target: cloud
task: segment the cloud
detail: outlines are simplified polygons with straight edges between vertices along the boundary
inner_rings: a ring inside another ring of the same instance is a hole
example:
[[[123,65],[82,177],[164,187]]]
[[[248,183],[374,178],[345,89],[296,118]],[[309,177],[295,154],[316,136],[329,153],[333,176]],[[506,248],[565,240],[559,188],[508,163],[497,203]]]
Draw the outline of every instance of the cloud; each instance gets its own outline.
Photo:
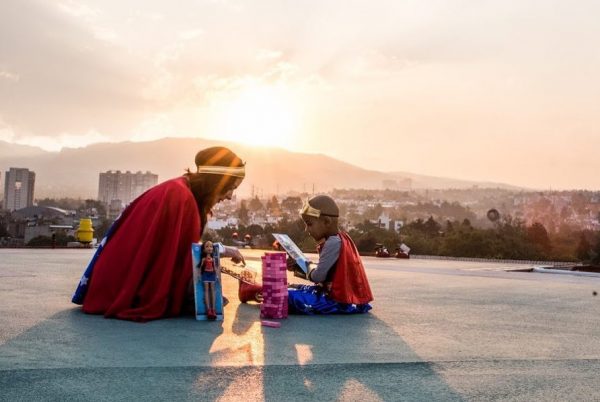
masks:
[[[108,42],[115,43],[118,38],[118,36],[116,32],[108,28],[104,27],[96,26],[98,27],[94,27],[92,31],[95,38],[99,40]]]
[[[67,132],[86,132],[92,128],[109,133],[116,133],[134,122],[145,105],[141,93],[143,82],[138,71],[133,67],[137,61],[120,49],[97,39],[98,33],[83,24],[80,19],[89,16],[90,11],[79,11],[63,12],[51,3],[15,0],[6,0],[0,13],[0,37],[13,39],[0,42],[0,71],[4,72],[0,78],[0,117],[11,126],[18,138],[27,135],[52,136]]]
[[[2,121],[1,117],[0,116],[0,141],[11,142],[13,142],[15,138],[15,134],[13,130],[7,125]]]
[[[179,32],[178,37],[182,40],[192,40],[197,38],[203,35],[204,31],[204,30],[203,30],[199,28],[195,29],[191,29]]]
[[[506,151],[522,148],[521,137],[532,138],[534,144],[542,144],[550,131],[560,138],[597,137],[597,127],[600,58],[595,50],[600,37],[596,16],[600,13],[600,3],[583,0],[576,7],[563,1],[531,2],[515,1],[418,0],[369,2],[361,0],[306,2],[291,0],[266,0],[249,5],[235,0],[181,0],[176,7],[161,0],[137,0],[123,1],[61,0],[57,3],[38,0],[4,0],[0,6],[0,38],[0,62],[0,137],[14,141],[65,144],[107,139],[141,139],[201,133],[209,124],[215,104],[231,101],[248,86],[286,86],[289,96],[301,100],[306,130],[302,133],[303,151],[335,150],[348,161],[381,169],[416,169],[435,174],[441,164],[454,165],[439,153],[476,155],[471,166],[484,159],[491,166],[500,143]],[[560,147],[544,143],[539,152],[555,155],[591,151],[591,146],[581,150],[559,140]],[[365,154],[375,136],[386,145],[371,162]],[[400,143],[407,155],[397,159],[394,149]],[[426,160],[421,157],[422,148],[438,155]],[[487,148],[477,137],[490,137]],[[335,133],[344,133],[342,142]]]
[[[57,3],[59,10],[60,10],[69,15],[78,18],[88,19],[93,18],[98,16],[99,10],[90,6],[71,0],[63,1]]]
[[[282,57],[282,53],[283,52],[274,50],[266,49],[260,49],[256,54],[255,58],[259,61],[269,61],[276,60]]]
[[[0,70],[0,80],[5,80],[14,82],[18,82],[20,80],[20,76],[17,74],[6,71]]]
[[[50,136],[34,135],[23,138],[15,142],[19,144],[35,146],[43,149],[47,151],[59,151],[64,148],[80,148],[92,144],[103,142],[111,142],[112,139],[94,130],[91,130],[85,133],[79,134],[61,133],[57,135]]]

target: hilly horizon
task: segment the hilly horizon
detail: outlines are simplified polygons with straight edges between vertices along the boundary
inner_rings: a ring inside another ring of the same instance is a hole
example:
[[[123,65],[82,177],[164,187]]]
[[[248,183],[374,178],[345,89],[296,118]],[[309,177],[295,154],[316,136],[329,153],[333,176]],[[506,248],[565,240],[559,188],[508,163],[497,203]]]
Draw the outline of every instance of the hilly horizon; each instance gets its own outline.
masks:
[[[273,194],[327,192],[335,188],[349,188],[382,189],[384,180],[411,180],[412,189],[440,189],[451,188],[462,189],[476,186],[517,190],[522,188],[501,183],[481,182],[422,175],[409,172],[383,172],[365,169],[325,155],[294,152],[279,148],[254,147],[239,143],[216,141],[198,138],[165,138],[157,140],[142,142],[99,143],[80,148],[64,148],[58,152],[49,152],[39,148],[0,141],[0,170],[5,171],[12,167],[27,168],[36,172],[35,198],[56,197],[97,198],[99,173],[111,170],[152,172],[159,175],[159,182],[182,175],[186,169],[194,167],[194,157],[197,151],[210,146],[221,145],[229,147],[247,162],[247,177],[238,192],[242,196],[254,194],[265,196]]]

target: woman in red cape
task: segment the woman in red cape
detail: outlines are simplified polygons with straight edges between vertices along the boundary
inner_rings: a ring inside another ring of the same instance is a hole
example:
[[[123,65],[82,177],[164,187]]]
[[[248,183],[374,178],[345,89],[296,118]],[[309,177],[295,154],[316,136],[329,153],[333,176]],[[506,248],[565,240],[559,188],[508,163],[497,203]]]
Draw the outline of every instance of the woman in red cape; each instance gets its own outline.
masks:
[[[191,244],[199,241],[209,213],[216,203],[231,199],[234,191],[241,183],[245,175],[245,167],[241,159],[226,147],[213,147],[198,152],[195,159],[197,171],[187,173],[181,177],[169,180],[150,189],[133,201],[113,224],[87,268],[73,297],[74,303],[83,305],[82,310],[87,313],[141,322],[165,317],[179,316],[184,310],[186,297],[192,278]],[[238,249],[226,247],[224,255],[230,257],[235,261],[244,261]]]

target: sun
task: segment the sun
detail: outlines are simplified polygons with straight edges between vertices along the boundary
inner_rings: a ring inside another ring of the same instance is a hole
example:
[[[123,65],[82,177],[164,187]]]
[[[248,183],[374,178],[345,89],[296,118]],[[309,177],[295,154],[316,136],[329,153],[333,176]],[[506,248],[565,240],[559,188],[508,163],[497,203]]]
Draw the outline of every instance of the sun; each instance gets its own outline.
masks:
[[[210,130],[211,137],[245,143],[260,146],[274,146],[290,148],[295,144],[298,130],[298,121],[297,110],[287,89],[283,86],[251,85],[217,102],[214,109],[214,121]]]

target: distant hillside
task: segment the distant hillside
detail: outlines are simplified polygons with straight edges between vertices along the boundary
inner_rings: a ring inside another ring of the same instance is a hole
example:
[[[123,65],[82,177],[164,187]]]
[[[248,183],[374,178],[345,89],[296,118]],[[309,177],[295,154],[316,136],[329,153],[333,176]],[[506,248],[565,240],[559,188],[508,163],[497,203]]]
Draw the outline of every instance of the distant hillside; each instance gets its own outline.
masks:
[[[498,188],[508,190],[523,190],[523,187],[516,186],[503,183],[491,182],[472,181],[432,176],[416,174],[408,172],[390,172],[389,175],[399,178],[407,178],[412,180],[413,188],[418,189],[462,189],[475,187],[484,188]]]
[[[299,192],[322,192],[337,188],[359,188],[372,189],[383,188],[383,181],[410,178],[414,189],[433,188],[468,188],[476,185],[483,187],[516,188],[512,186],[495,183],[484,183],[427,176],[401,172],[388,173],[368,170],[319,154],[298,153],[276,148],[256,148],[240,144],[216,142],[203,139],[181,138],[170,138],[146,142],[103,143],[75,149],[64,149],[59,153],[46,152],[38,148],[21,146],[0,142],[0,170],[5,171],[10,167],[26,167],[36,172],[36,198],[68,196],[72,197],[93,198],[97,197],[99,173],[109,170],[150,171],[159,175],[159,182],[183,174],[186,168],[194,168],[194,157],[197,150],[214,145],[226,145],[241,156],[247,163],[247,179],[240,189],[240,195],[248,195],[252,192],[264,195],[294,191]]]
[[[0,141],[0,163],[7,158],[17,158],[31,156],[41,155],[47,153],[47,152],[40,148],[29,146],[9,143],[4,141]],[[4,169],[4,167],[1,168]]]

